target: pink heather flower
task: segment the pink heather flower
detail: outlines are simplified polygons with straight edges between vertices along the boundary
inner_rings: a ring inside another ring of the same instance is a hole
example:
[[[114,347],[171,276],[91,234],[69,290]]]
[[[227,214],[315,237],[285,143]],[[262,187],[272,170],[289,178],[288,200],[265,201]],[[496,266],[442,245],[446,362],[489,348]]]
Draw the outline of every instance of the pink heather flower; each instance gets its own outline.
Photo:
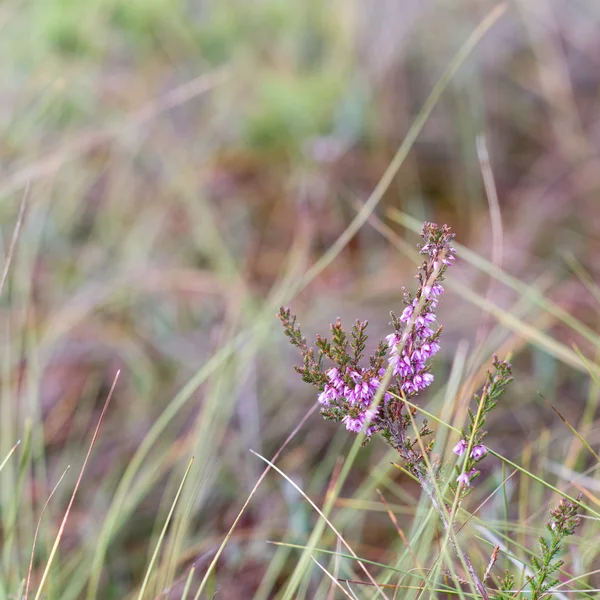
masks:
[[[398,343],[399,345],[401,341],[401,337],[398,333],[394,333],[387,336],[386,337],[387,342],[390,349],[393,354],[397,354],[398,352]]]
[[[380,380],[374,377],[368,381],[368,385],[370,389],[373,394],[377,391],[381,384]],[[385,369],[383,369],[383,374],[385,374]],[[380,376],[382,376],[381,373],[381,369],[380,372]]]
[[[430,305],[433,310],[439,305],[439,297],[443,292],[444,290],[441,284],[433,284],[430,300]]]
[[[452,262],[455,261],[455,256],[454,256],[451,254],[447,254],[443,261],[442,261],[444,265],[449,266],[451,266]],[[456,250],[454,249],[450,249],[450,252],[454,252]]]
[[[470,481],[471,479],[469,474],[467,473],[462,473],[457,477],[456,481],[461,485],[468,486],[466,487],[470,486]]]
[[[372,397],[372,392],[369,386],[365,381],[361,383],[357,383],[354,390],[354,395],[355,401],[364,403],[368,403]]]
[[[429,386],[433,382],[434,378],[433,374],[427,373],[417,374],[413,379],[413,384],[417,390],[422,389]]]
[[[434,297],[439,296],[443,293],[444,289],[442,285],[436,282],[433,286],[424,286],[422,291],[425,297],[429,300],[432,296]]]
[[[455,446],[452,451],[459,456],[459,457],[463,455],[467,449],[468,447],[468,443],[465,439],[461,439]]]
[[[412,380],[412,383],[415,389],[418,390],[422,388],[422,387],[426,387],[424,384],[423,376],[419,374],[416,374]]]
[[[399,375],[403,377],[414,374],[415,370],[413,365],[409,357],[405,353],[401,356],[397,355],[390,356],[389,361],[393,366],[393,375]]]
[[[365,414],[360,414],[356,417],[352,417],[348,413],[342,420],[348,430],[353,432],[358,433],[363,429],[365,422]]]
[[[331,401],[337,399],[339,395],[336,389],[330,385],[326,384],[323,392],[319,393],[318,399],[319,403],[325,406],[329,406]]]
[[[355,383],[357,383],[360,378],[361,380],[361,374],[356,371],[352,370],[350,370],[349,369],[348,374]]]
[[[342,420],[348,430],[353,432],[358,433],[363,430],[366,424],[370,422],[374,418],[375,412],[371,410],[365,410],[364,412],[360,412],[353,417],[350,413],[345,416]]]
[[[358,401],[355,394],[354,389],[346,385],[343,389],[343,395],[350,404],[354,404]]]
[[[460,474],[457,478],[457,482],[461,485],[470,486],[471,480],[476,476],[478,472],[477,469],[473,468],[468,473],[464,473]]]
[[[406,394],[410,394],[418,392],[420,388],[411,380],[405,380],[402,384],[402,390],[406,392]]]
[[[408,394],[422,390],[429,386],[433,380],[433,375],[430,373],[425,373],[421,374],[415,375],[413,379],[407,379],[402,385],[402,389]]]
[[[418,327],[425,327],[430,324],[436,321],[436,315],[433,313],[427,313],[420,315],[416,319],[414,324]]]
[[[400,317],[400,321],[404,322],[408,322],[412,316],[414,311],[414,306],[412,305],[408,305],[403,311]]]
[[[425,342],[418,348],[413,352],[412,357],[413,361],[425,361],[436,354],[440,349],[440,345],[436,342],[431,342],[429,343]]]
[[[338,369],[334,367],[327,371],[327,375],[332,385],[338,390],[344,386],[344,382],[340,376]]]
[[[471,452],[471,457],[476,460],[479,460],[483,458],[487,453],[487,449],[482,445],[478,445],[474,447],[473,448]]]
[[[428,347],[429,349],[430,356],[434,355],[440,350],[440,346],[438,342],[432,341],[432,342],[424,344],[424,347]]]
[[[424,362],[420,361],[417,361],[412,363],[413,371],[415,373],[420,373],[424,370],[426,366]]]
[[[366,432],[366,436],[369,438],[377,431],[377,427],[375,426],[371,426],[367,428]]]

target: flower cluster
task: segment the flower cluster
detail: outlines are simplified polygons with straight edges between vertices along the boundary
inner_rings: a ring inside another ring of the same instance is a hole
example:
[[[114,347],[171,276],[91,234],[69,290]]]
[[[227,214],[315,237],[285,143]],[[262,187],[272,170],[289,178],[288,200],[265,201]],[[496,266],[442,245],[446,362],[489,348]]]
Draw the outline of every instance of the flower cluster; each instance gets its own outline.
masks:
[[[488,414],[496,405],[499,398],[504,392],[505,388],[512,379],[510,365],[494,356],[494,370],[487,373],[485,384],[480,395],[474,396],[479,409],[475,415],[469,408],[468,415],[470,420],[468,431],[462,430],[462,439],[453,447],[453,452],[459,457],[466,455],[462,470],[457,464],[456,469],[457,474],[456,481],[461,487],[469,487],[471,482],[480,474],[475,465],[485,458],[488,452],[482,441],[486,434],[483,428]]]
[[[430,329],[429,325],[435,322],[436,316],[432,311],[419,316],[415,320],[414,334],[407,337],[406,344],[402,345],[402,337],[400,333],[394,332],[386,337],[389,347],[391,348],[389,362],[392,367],[392,374],[401,380],[400,389],[407,394],[415,394],[432,383],[434,377],[427,370],[426,361],[439,351],[440,345],[435,339],[436,332]],[[412,317],[416,302],[416,298],[403,312],[400,318],[401,322],[408,323]],[[437,285],[438,289],[443,290],[442,285]]]
[[[478,473],[476,467],[471,467],[468,472],[464,472],[458,475],[456,479],[459,485],[470,486],[471,481]],[[469,456],[472,460],[474,464],[483,459],[487,453],[487,450],[484,445],[480,444],[473,447]],[[453,452],[460,457],[468,450],[468,441],[462,438],[453,448]]]
[[[454,261],[454,248],[450,245],[453,237],[446,226],[441,228],[426,222],[421,235],[426,242],[420,249],[420,254],[428,256],[428,261],[422,264],[417,276],[420,285],[414,300],[405,292],[405,301],[407,305],[398,319],[393,316],[393,323],[395,331],[386,337],[390,351],[389,362],[398,387],[407,397],[415,394],[432,384],[433,377],[426,362],[440,350],[438,339],[442,329],[432,330],[436,320],[435,312],[444,289],[441,283],[445,269]]]
[[[578,505],[563,498],[556,509],[550,511],[551,518],[546,525],[549,530],[555,534],[563,537],[574,534],[575,528],[580,525],[581,520],[577,513],[578,509]],[[577,501],[581,500],[582,495],[578,495]]]
[[[370,408],[376,393],[381,384],[380,377],[385,373],[385,369],[379,369],[377,376],[370,375],[370,370],[347,368],[343,370],[334,366],[326,372],[329,382],[325,384],[323,391],[319,395],[318,400],[321,405],[326,407],[347,405],[347,412],[342,421],[348,430],[358,433],[363,430],[372,420],[377,411]],[[382,396],[385,402],[389,401],[390,396],[387,392]]]
[[[281,308],[278,315],[291,342],[300,349],[304,360],[304,366],[297,369],[304,379],[318,388],[322,414],[325,418],[342,422],[348,430],[358,433],[363,431],[368,437],[379,431],[396,449],[405,449],[407,457],[416,441],[408,443],[406,433],[411,420],[404,408],[404,401],[429,386],[433,382],[429,361],[440,349],[439,339],[442,327],[437,327],[435,311],[444,290],[441,284],[445,271],[454,259],[451,243],[454,237],[447,226],[440,227],[431,223],[425,223],[421,234],[424,242],[419,252],[426,257],[417,274],[419,285],[414,298],[404,290],[405,308],[399,318],[392,313],[393,332],[380,342],[375,353],[369,357],[368,366],[360,365],[367,337],[365,331],[367,323],[357,321],[348,337],[339,320],[331,326],[332,341],[317,336],[316,345],[319,353],[308,347],[289,310]],[[386,376],[385,360],[386,356],[391,376],[384,390],[382,384]],[[327,358],[335,365],[325,370],[323,361]],[[421,431],[422,436],[430,433],[426,426]]]
[[[331,326],[332,340],[317,336],[316,345],[319,353],[316,358],[314,350],[306,345],[306,341],[295,323],[296,319],[288,309],[281,308],[278,315],[291,342],[300,349],[304,360],[304,366],[295,368],[302,375],[303,380],[316,386],[320,391],[318,400],[321,405],[321,413],[325,418],[342,422],[348,430],[358,433],[364,431],[369,437],[376,429],[374,422],[379,412],[379,407],[373,404],[385,373],[384,365],[387,345],[382,341],[375,352],[369,359],[369,366],[365,367],[360,364],[366,344],[367,337],[366,332],[367,322],[356,321],[348,337],[339,319]],[[325,359],[331,360],[335,366],[325,370],[323,364]],[[381,394],[384,403],[389,401],[391,396],[387,390]]]

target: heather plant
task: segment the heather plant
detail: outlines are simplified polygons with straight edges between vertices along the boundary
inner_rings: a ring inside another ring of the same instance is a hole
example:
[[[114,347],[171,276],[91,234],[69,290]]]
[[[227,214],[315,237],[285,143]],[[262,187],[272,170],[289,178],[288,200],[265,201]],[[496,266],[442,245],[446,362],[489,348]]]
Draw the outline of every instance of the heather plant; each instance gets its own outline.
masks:
[[[532,559],[536,572],[527,578],[532,590],[531,598],[537,600],[541,598],[555,585],[560,581],[552,575],[565,563],[558,557],[562,549],[564,539],[574,534],[575,530],[580,524],[580,518],[577,514],[578,507],[575,503],[562,499],[557,508],[551,511],[551,517],[546,525],[549,535],[549,540],[544,537],[539,537],[540,556]],[[583,496],[579,495],[578,500]]]
[[[435,453],[435,440],[427,419],[419,419],[418,396],[433,383],[431,360],[440,349],[442,326],[437,325],[436,309],[444,292],[444,275],[455,259],[452,243],[454,236],[448,227],[425,222],[421,232],[420,254],[425,257],[416,276],[418,284],[414,295],[402,287],[405,307],[399,317],[391,313],[392,332],[377,344],[373,353],[366,358],[367,321],[356,321],[348,334],[339,318],[331,326],[331,338],[316,336],[315,348],[309,347],[295,316],[288,308],[281,307],[278,316],[291,343],[300,350],[304,364],[295,368],[304,381],[317,388],[321,414],[325,419],[341,423],[351,432],[364,435],[364,445],[378,434],[396,451],[400,459],[399,467],[419,483],[443,525],[447,537],[470,580],[453,575],[458,584],[470,584],[477,597],[500,600],[519,597],[543,598],[558,581],[552,575],[563,563],[558,557],[565,536],[572,535],[579,522],[576,503],[561,501],[547,525],[551,540],[540,538],[541,557],[532,559],[533,569],[522,590],[514,590],[515,576],[508,571],[493,584],[492,571],[499,557],[499,545],[494,548],[484,573],[480,576],[468,553],[461,549],[456,538],[455,517],[479,475],[478,465],[489,453],[484,443],[487,417],[496,407],[507,386],[512,380],[511,365],[495,356],[481,391],[474,398],[476,409],[467,409],[467,424],[453,450],[458,459],[450,470]]]

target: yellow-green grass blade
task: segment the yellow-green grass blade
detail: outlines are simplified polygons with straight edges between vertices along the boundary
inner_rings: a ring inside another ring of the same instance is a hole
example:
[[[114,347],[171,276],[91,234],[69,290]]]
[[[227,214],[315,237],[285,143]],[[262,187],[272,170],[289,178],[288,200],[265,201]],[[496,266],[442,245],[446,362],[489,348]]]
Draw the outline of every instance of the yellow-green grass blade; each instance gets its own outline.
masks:
[[[142,600],[148,584],[153,567],[157,559],[166,533],[180,496],[193,463],[194,459],[193,456],[189,462],[186,470],[171,506],[169,513],[166,519],[147,569],[139,592],[137,596],[137,600]]]
[[[18,440],[10,450],[0,465],[0,472],[1,472],[12,456],[20,444],[22,440]]]

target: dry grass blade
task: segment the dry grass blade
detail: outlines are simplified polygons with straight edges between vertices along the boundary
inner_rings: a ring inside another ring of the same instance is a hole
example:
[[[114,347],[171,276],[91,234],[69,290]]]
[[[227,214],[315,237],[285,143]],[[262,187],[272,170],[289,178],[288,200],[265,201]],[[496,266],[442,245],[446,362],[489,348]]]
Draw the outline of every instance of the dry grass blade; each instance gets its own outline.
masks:
[[[485,136],[481,134],[476,137],[476,145],[480,168],[488,201],[492,239],[492,262],[499,270],[502,266],[504,252],[503,243],[504,238],[502,218],[494,175],[491,165]],[[491,315],[487,314],[478,327],[475,355],[479,354],[485,344],[486,335],[493,322]],[[493,278],[489,278],[485,295],[486,300],[492,300],[496,282]]]
[[[30,560],[24,596],[24,600],[27,600],[30,586],[35,551],[38,535],[42,520],[46,510],[51,500],[63,479],[70,468],[70,464],[65,470],[52,490],[44,505],[39,518],[34,535]]]
[[[502,264],[503,254],[503,230],[501,213],[497,191],[493,172],[491,166],[486,141],[484,135],[479,135],[476,140],[477,152],[489,206],[491,228],[492,232],[492,262],[496,268],[500,268]]]
[[[422,566],[419,563],[418,559],[411,547],[409,543],[405,533],[399,525],[398,521],[387,501],[380,490],[378,488],[376,491],[385,507],[386,511],[396,530],[399,536],[404,544],[408,550],[418,568],[422,570]]]
[[[377,589],[385,600],[389,600],[381,587],[376,581],[345,539],[332,523],[298,485],[282,471],[267,459],[251,449],[252,453],[268,464],[283,477],[301,494],[319,515],[323,519],[338,538],[356,560],[367,576],[369,580]]]
[[[29,196],[30,187],[28,182],[23,194],[17,219],[15,225],[7,256],[0,284],[0,296],[1,296],[7,279],[10,267],[22,225],[25,215],[28,196]]]
[[[596,461],[600,462],[600,456],[592,449],[590,445],[558,410],[539,392],[539,395],[542,399],[564,423],[577,438],[594,457]]]
[[[573,272],[595,300],[600,304],[600,289],[589,273],[579,261],[570,253],[563,253],[563,258]]]
[[[580,359],[585,369],[590,376],[594,381],[596,385],[600,386],[600,378],[597,367],[594,363],[590,362],[588,358],[585,357],[577,345],[573,344],[572,346],[574,351]]]
[[[483,577],[483,581],[485,582],[489,579],[492,570],[498,559],[500,549],[500,545],[496,545],[493,550],[492,554],[491,554],[489,562]]]
[[[18,440],[8,453],[4,460],[3,461],[0,465],[0,471],[2,471],[4,467],[7,463],[16,450],[19,445],[20,445],[21,441],[22,440]]]
[[[272,465],[269,462],[269,465],[263,472],[254,486],[219,548],[209,566],[202,580],[195,596],[193,600],[198,600],[225,546],[231,537],[234,530],[258,488],[270,470]],[[316,411],[319,405],[315,404],[306,414],[298,424],[275,454],[273,458],[273,462],[277,459],[289,443],[303,426],[311,415]]]
[[[600,574],[600,569],[596,569],[591,571],[584,573],[575,577],[570,578],[557,584],[552,590],[549,590],[549,593],[553,592],[553,591],[565,586],[570,585],[574,582],[583,579],[588,578],[593,575]],[[575,590],[563,590],[562,589],[563,593],[568,593],[575,592]],[[586,592],[596,592],[600,591],[600,590],[596,590],[586,590]]]
[[[347,597],[352,599],[352,597],[348,591],[346,591],[344,587],[337,581],[335,577],[331,574],[316,560],[314,556],[311,555],[311,558],[313,561],[324,573],[333,583],[337,588],[341,590],[343,594]]]
[[[120,369],[116,374],[109,392],[89,447],[68,505],[66,510],[45,568],[34,600],[40,600],[44,584],[47,578],[61,539],[76,495],[81,482],[89,459],[99,433],[100,428],[109,405],[120,374]]]

